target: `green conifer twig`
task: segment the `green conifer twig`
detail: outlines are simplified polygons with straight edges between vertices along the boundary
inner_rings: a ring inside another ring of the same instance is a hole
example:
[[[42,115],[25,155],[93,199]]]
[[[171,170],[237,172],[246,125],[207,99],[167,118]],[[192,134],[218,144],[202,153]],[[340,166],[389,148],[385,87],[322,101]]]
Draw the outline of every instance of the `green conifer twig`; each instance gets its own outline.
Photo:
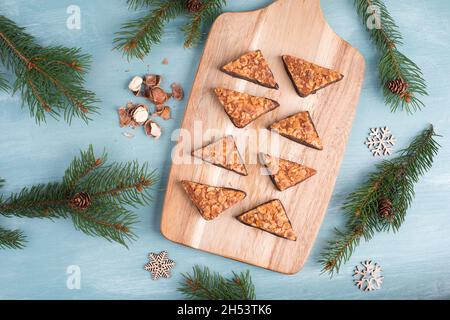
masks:
[[[354,0],[357,12],[368,31],[372,40],[381,54],[379,66],[379,74],[386,104],[390,106],[392,113],[399,109],[411,113],[420,109],[425,106],[418,96],[428,96],[426,83],[423,77],[421,69],[411,60],[399,51],[398,48],[402,43],[402,36],[396,23],[382,0]],[[400,94],[391,92],[387,86],[389,82],[398,79],[400,79],[409,85],[405,92]],[[371,21],[371,28],[367,27]]]
[[[0,199],[0,216],[9,217],[54,219],[63,218],[72,218],[75,228],[91,236],[99,236],[111,241],[117,242],[125,246],[136,237],[132,230],[133,225],[137,222],[137,217],[124,206],[131,206],[135,207],[148,204],[152,199],[149,193],[150,187],[158,180],[155,171],[149,171],[147,164],[141,166],[136,162],[106,164],[107,157],[104,152],[100,157],[96,157],[91,145],[88,150],[83,152],[72,161],[61,182],[36,185],[29,188],[24,188],[18,193],[10,195],[6,200]],[[24,236],[19,232],[11,233],[5,232],[0,233],[0,248],[11,247],[19,248],[23,246]],[[80,193],[85,201],[85,206],[74,204],[74,199],[80,199]],[[6,245],[9,243],[15,243],[15,245]],[[16,239],[15,242],[7,239]]]
[[[218,273],[210,271],[208,267],[193,266],[193,273],[182,274],[184,280],[180,284],[179,291],[189,299],[198,300],[253,300],[256,298],[254,285],[251,278],[249,271],[242,273],[233,273],[233,278],[226,278]]]
[[[175,18],[181,15],[187,16],[190,21],[181,28],[185,35],[185,40],[184,44],[185,48],[191,47],[199,43],[201,39],[204,26],[212,22],[222,11],[222,9],[226,4],[226,0],[203,0],[203,4],[199,12],[191,13],[187,8],[187,0],[127,0],[129,8],[135,10],[146,9],[150,12],[139,18],[133,19],[123,24],[120,31],[116,33],[117,37],[114,39],[115,49],[122,50],[124,55],[129,59],[136,58],[142,59],[149,54],[154,45],[160,43],[166,23]]]
[[[25,238],[24,236],[20,231],[16,230],[9,230],[5,229],[0,226],[0,249],[19,249],[23,248],[25,242]],[[2,188],[5,182],[6,181],[1,178],[0,179],[0,189]],[[0,197],[0,205],[2,204],[3,200],[1,196]]]
[[[193,47],[199,44],[202,38],[202,30],[205,25],[210,25],[216,17],[222,13],[222,9],[226,4],[226,0],[204,0],[202,8],[198,13],[191,14],[190,22],[181,28],[184,31],[185,37],[184,47],[187,48]]]
[[[27,33],[25,29],[20,27],[14,22],[0,14],[0,63],[16,77],[11,89],[13,94],[20,93],[24,105],[28,105],[31,116],[35,118],[38,123],[45,121],[47,114],[57,119],[61,114],[69,124],[74,117],[78,117],[87,122],[90,113],[94,113],[97,109],[94,105],[97,101],[94,93],[84,88],[84,75],[89,68],[90,56],[82,53],[79,48],[68,48],[60,46],[52,46],[46,47],[39,45],[34,37]],[[0,88],[4,90],[9,89],[8,83],[0,73]]]
[[[185,2],[181,0],[166,1],[162,0],[144,1],[129,1],[128,2],[130,8],[134,9],[147,6],[151,6],[153,10],[150,11],[143,17],[131,20],[122,25],[121,31],[116,33],[117,37],[114,39],[115,49],[122,50],[127,59],[136,58],[142,59],[150,53],[152,45],[160,42],[163,34],[163,30],[165,23],[175,18],[185,10]]]
[[[398,231],[405,219],[406,213],[414,198],[414,186],[419,180],[420,176],[424,175],[432,166],[434,158],[438,151],[440,146],[435,139],[437,136],[432,125],[414,139],[408,147],[400,152],[396,158],[384,161],[377,166],[377,170],[369,175],[367,182],[347,197],[343,210],[347,218],[346,226],[343,230],[335,229],[335,240],[330,242],[323,252],[320,261],[323,267],[323,271],[331,274],[339,272],[340,266],[348,260],[362,239],[370,240],[376,232],[389,231]],[[393,211],[387,218],[380,215],[379,208],[379,201],[384,198],[390,199]]]
[[[22,249],[24,246],[25,242],[25,238],[22,232],[21,232],[17,230],[7,230],[1,227],[0,228],[0,249]]]
[[[7,80],[5,79],[4,74],[0,73],[0,90],[5,91],[7,92],[9,89],[9,85]]]

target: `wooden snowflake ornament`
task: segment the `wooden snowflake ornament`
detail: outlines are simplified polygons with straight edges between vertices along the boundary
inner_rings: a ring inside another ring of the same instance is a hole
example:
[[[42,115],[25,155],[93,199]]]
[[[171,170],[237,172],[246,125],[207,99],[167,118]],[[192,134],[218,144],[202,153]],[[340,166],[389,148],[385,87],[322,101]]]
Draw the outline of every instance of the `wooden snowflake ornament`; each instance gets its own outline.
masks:
[[[379,290],[384,278],[381,274],[382,270],[380,266],[376,263],[374,263],[370,260],[366,260],[359,265],[355,267],[353,276],[354,282],[358,289],[365,292],[370,291]]]
[[[394,146],[396,142],[395,138],[388,127],[382,127],[380,128],[371,128],[369,136],[365,143],[374,156],[382,156],[391,155]]]
[[[169,259],[168,258],[168,253],[165,251],[163,251],[158,254],[154,253],[149,253],[149,263],[146,264],[144,268],[152,274],[152,280],[156,280],[160,278],[170,278],[171,274],[171,269],[175,266],[175,262]]]

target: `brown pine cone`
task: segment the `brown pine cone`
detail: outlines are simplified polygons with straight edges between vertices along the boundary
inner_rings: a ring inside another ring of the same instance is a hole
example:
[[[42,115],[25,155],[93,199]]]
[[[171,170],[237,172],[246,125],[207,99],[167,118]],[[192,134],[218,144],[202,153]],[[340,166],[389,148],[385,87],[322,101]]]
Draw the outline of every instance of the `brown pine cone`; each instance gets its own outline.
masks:
[[[195,13],[199,12],[203,8],[203,4],[201,0],[187,0],[187,8],[191,13]]]
[[[396,79],[391,81],[389,81],[386,85],[386,87],[393,93],[399,95],[403,95],[408,90],[409,86],[409,84],[405,81],[399,78]]]
[[[85,192],[80,192],[76,194],[69,200],[69,205],[74,209],[80,211],[86,210],[91,204],[92,200],[89,194]]]
[[[393,210],[392,201],[387,198],[381,198],[378,203],[378,210],[380,217],[384,219],[388,219],[392,214]]]

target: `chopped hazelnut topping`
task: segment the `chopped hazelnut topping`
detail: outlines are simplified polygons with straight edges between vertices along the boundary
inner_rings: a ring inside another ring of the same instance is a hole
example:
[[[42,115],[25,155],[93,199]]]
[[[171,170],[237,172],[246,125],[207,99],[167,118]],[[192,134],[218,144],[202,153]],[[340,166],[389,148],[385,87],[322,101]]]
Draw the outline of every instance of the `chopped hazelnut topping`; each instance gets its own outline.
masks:
[[[190,181],[182,181],[182,186],[205,220],[212,220],[218,217],[221,213],[244,199],[246,196],[245,192],[238,190],[229,188],[217,187]]]
[[[294,85],[297,92],[301,97],[305,97],[316,92],[321,89],[336,82],[342,80],[344,76],[338,72],[315,64],[302,59],[287,55],[283,56],[283,60],[286,69]]]
[[[234,77],[240,78],[269,88],[278,89],[279,87],[270,68],[261,51],[257,50],[248,53],[233,61],[227,64],[221,68],[222,71]]]
[[[247,225],[257,228],[275,235],[289,240],[296,241],[297,237],[294,232],[281,201],[276,199],[261,205],[237,217],[238,220]]]
[[[239,128],[243,128],[261,116],[279,107],[279,103],[270,99],[262,97],[258,97],[228,89],[220,88],[216,88],[215,93],[227,114],[235,126]]]
[[[237,173],[245,176],[248,174],[246,168],[235,143],[233,136],[226,136],[218,141],[208,145],[198,150],[195,150],[192,154],[193,156],[215,165]]]
[[[323,149],[322,143],[317,132],[314,124],[310,116],[309,112],[301,112],[282,120],[275,123],[268,128],[277,132],[281,135],[291,140],[319,150]]]

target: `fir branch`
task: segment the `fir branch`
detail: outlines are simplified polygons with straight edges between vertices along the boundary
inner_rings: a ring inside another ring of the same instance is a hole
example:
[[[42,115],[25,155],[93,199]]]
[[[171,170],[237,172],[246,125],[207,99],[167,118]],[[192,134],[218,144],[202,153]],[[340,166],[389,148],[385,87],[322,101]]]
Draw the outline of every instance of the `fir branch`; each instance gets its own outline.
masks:
[[[24,247],[26,240],[25,242],[25,237],[22,232],[21,232],[17,230],[13,230],[13,231],[5,229],[0,226],[0,249],[20,249]],[[0,179],[0,188],[2,188],[5,182],[5,180],[1,178]],[[3,200],[1,196],[0,197],[0,205],[2,204]]]
[[[141,166],[136,162],[122,164],[118,163],[106,164],[107,154],[103,153],[100,157],[96,157],[91,145],[88,150],[83,152],[72,161],[65,173],[62,182],[37,185],[29,188],[23,188],[21,192],[12,195],[4,201],[0,198],[0,215],[7,217],[45,218],[47,219],[72,218],[75,228],[89,235],[102,237],[108,240],[117,242],[125,246],[136,237],[132,230],[133,225],[137,222],[137,217],[124,206],[130,206],[135,207],[148,204],[151,200],[149,189],[158,180],[155,171],[149,172],[147,163]],[[82,204],[75,201],[84,201]]]
[[[41,184],[30,187],[32,188],[24,187],[19,193],[10,195],[0,206],[0,215],[7,217],[47,218],[63,218],[67,217],[67,212],[65,206],[67,202],[66,189],[59,183],[50,183],[45,185]]]
[[[226,4],[226,0],[203,0],[201,10],[195,13],[190,13],[187,7],[187,0],[127,0],[129,8],[136,10],[149,7],[149,12],[145,16],[131,20],[122,25],[121,31],[116,33],[117,37],[114,39],[115,49],[122,50],[124,55],[129,59],[134,58],[142,59],[151,52],[152,46],[160,43],[165,25],[169,21],[181,15],[187,16],[191,21],[182,27],[185,37],[184,47],[189,48],[199,43],[202,37],[202,30],[214,20],[222,11],[222,9]]]
[[[183,26],[182,29],[185,35],[184,48],[188,48],[192,47],[196,45],[201,41],[202,37],[202,16],[201,12],[194,15],[193,16],[190,22]]]
[[[151,195],[145,190],[157,181],[156,171],[149,171],[146,163],[141,166],[136,161],[123,164],[114,164],[107,167],[103,170],[94,172],[79,185],[82,190],[96,190],[91,195],[97,198],[103,199],[120,204],[127,204],[134,207],[145,205],[153,200]]]
[[[233,278],[232,280],[233,284],[233,288],[235,283],[237,285],[236,292],[237,295],[240,295],[241,299],[250,300],[254,300],[256,299],[255,288],[251,278],[250,271],[246,271],[245,273],[240,273],[240,274],[233,272]]]
[[[21,232],[17,230],[12,231],[4,229],[0,226],[0,249],[22,249],[25,245],[25,237],[22,232]]]
[[[10,88],[10,87],[7,80],[5,78],[3,73],[0,73],[0,90],[5,91],[7,92]]]
[[[23,104],[28,106],[31,116],[35,118],[38,123],[45,121],[47,115],[57,118],[62,114],[65,120],[70,123],[74,117],[78,117],[87,122],[91,113],[95,113],[97,109],[94,105],[97,101],[94,93],[84,88],[84,77],[90,66],[90,55],[82,54],[79,48],[66,48],[61,46],[45,47],[39,45],[34,37],[26,33],[25,29],[20,27],[11,20],[0,14],[0,61],[6,69],[13,73],[16,78],[12,86],[12,92],[21,94]],[[2,81],[0,77],[0,87]]]
[[[216,17],[222,13],[222,9],[226,4],[226,0],[204,0],[202,8],[198,13],[191,14],[191,21],[182,28],[185,34],[185,38],[184,47],[189,48],[197,45],[201,41],[202,37],[202,30],[204,25],[209,25],[214,19]]]
[[[97,168],[105,164],[107,160],[107,156],[105,152],[98,158],[95,155],[92,145],[90,145],[87,151],[81,151],[79,157],[75,157],[72,161],[69,167],[66,171],[63,179],[63,183],[67,186],[68,189],[71,189],[85,177]]]
[[[354,0],[357,12],[368,31],[372,40],[378,49],[381,55],[379,66],[379,73],[386,104],[390,106],[392,113],[399,109],[411,113],[420,109],[425,106],[418,96],[428,96],[426,83],[423,77],[421,69],[412,61],[399,51],[397,47],[402,44],[402,36],[391,14],[382,0]],[[399,78],[409,86],[405,92],[401,93],[394,93],[387,88],[388,83]],[[375,24],[369,28],[368,21],[372,21]]]
[[[130,226],[131,226],[138,222],[137,217],[131,212],[120,205],[106,201],[98,201],[92,204],[88,212],[81,211],[75,212],[71,215],[75,228],[91,236],[97,236],[102,237],[108,240],[117,242],[127,247],[127,243],[136,239],[136,235],[130,230]],[[112,216],[111,212],[115,213]]]
[[[255,291],[249,271],[240,274],[234,273],[232,278],[226,278],[218,273],[212,272],[206,267],[201,267],[197,265],[193,267],[193,274],[182,274],[184,281],[180,283],[179,291],[189,299],[202,300],[255,300]]]
[[[165,24],[185,11],[185,4],[184,0],[173,0],[169,1],[159,0],[153,1],[128,1],[130,7],[135,8],[144,5],[151,4],[155,8],[145,16],[140,18],[131,20],[122,25],[121,31],[116,33],[117,37],[114,39],[115,49],[123,50],[124,55],[129,59],[134,58],[138,58],[142,59],[151,52],[151,46],[160,42]]]
[[[127,3],[129,7],[129,9],[137,10],[143,8],[147,8],[158,4],[158,0],[127,0]]]
[[[339,272],[340,265],[348,261],[363,237],[368,242],[376,232],[387,231],[398,231],[405,219],[406,213],[414,198],[414,184],[418,182],[420,177],[426,173],[432,166],[434,158],[438,151],[440,146],[435,139],[438,135],[434,131],[434,127],[430,126],[414,139],[406,149],[400,151],[398,156],[391,160],[386,160],[379,164],[376,171],[370,174],[367,182],[348,196],[343,206],[343,210],[348,219],[344,230],[336,229],[335,236],[336,240],[330,242],[321,255],[320,262],[323,266],[323,271],[331,274]],[[379,200],[387,197],[392,203],[393,211],[387,219],[379,215]]]

